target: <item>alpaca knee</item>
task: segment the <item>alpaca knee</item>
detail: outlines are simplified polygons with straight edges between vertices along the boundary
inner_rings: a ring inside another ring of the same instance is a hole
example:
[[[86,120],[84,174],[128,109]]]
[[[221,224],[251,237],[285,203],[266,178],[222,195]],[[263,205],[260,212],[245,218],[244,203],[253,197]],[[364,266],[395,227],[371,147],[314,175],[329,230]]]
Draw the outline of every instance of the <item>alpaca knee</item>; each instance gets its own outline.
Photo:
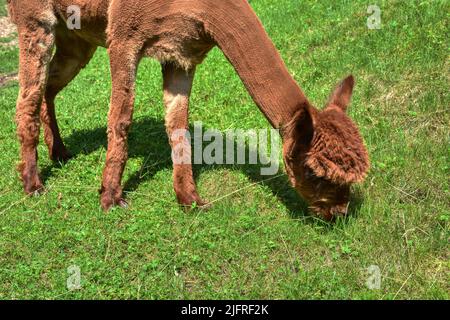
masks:
[[[21,144],[25,147],[35,146],[37,144],[39,137],[40,126],[38,117],[27,115],[22,115],[17,122],[17,133]]]
[[[128,134],[131,124],[131,119],[126,119],[128,120],[123,120],[115,121],[111,124],[110,125],[108,129],[108,140],[111,142],[126,142],[128,138]]]
[[[39,94],[36,93],[26,98],[20,100],[17,106],[16,115],[17,132],[20,140],[22,144],[36,144],[39,138],[40,123],[39,116],[39,108],[41,101]]]

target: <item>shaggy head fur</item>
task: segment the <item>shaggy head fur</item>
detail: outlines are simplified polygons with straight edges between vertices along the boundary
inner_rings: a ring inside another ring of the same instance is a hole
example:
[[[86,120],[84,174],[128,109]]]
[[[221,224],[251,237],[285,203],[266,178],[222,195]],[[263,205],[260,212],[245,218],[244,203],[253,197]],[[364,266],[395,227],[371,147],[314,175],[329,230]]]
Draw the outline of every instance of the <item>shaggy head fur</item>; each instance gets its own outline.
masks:
[[[324,111],[319,111],[307,104],[301,107],[289,124],[285,127],[283,153],[286,167],[290,180],[293,185],[300,194],[309,204],[312,211],[326,220],[330,220],[337,215],[345,215],[348,210],[350,189],[351,184],[363,181],[369,169],[369,158],[362,139],[356,126],[346,114],[347,107],[350,102],[354,84],[354,76],[350,76],[341,82],[332,94]]]

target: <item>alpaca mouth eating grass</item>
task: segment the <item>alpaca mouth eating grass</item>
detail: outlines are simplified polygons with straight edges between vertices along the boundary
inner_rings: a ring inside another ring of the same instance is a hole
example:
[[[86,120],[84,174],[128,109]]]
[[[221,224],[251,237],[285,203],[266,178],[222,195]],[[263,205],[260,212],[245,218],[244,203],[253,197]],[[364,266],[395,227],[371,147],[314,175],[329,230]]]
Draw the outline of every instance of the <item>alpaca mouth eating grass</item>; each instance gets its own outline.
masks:
[[[284,149],[285,166],[291,182],[298,192],[309,204],[312,212],[328,221],[338,216],[346,216],[348,211],[350,195],[350,188],[352,184],[362,182],[365,178],[370,166],[368,154],[358,130],[356,126],[346,114],[347,109],[351,99],[355,82],[353,76],[349,76],[340,83],[331,95],[327,104],[322,112],[308,105],[304,109],[299,111],[284,131],[286,135]]]

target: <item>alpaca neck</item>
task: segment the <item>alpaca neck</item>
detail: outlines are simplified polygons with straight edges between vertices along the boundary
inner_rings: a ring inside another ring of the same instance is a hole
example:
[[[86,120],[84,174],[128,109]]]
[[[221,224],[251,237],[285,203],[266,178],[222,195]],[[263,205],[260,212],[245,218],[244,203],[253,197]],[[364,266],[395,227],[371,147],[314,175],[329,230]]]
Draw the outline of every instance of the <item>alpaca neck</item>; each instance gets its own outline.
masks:
[[[251,96],[273,127],[280,128],[289,122],[297,111],[308,104],[307,99],[287,69],[277,50],[265,31],[259,19],[246,1],[238,1],[220,6],[211,12],[210,23],[205,26],[237,72]]]

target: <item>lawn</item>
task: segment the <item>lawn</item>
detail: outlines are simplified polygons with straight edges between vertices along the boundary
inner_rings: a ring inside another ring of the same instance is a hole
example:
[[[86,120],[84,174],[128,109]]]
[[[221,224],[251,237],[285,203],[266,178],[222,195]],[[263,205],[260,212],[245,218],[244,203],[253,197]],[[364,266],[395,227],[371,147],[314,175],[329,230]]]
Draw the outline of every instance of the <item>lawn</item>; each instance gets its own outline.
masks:
[[[14,115],[18,86],[16,81],[7,82],[0,89],[0,299],[307,299],[449,299],[450,140],[449,53],[449,2],[444,0],[414,1],[374,1],[381,9],[381,29],[371,30],[366,26],[368,1],[340,1],[252,0],[252,4],[296,80],[314,104],[321,107],[337,82],[351,72],[358,81],[349,113],[359,126],[370,153],[372,167],[367,180],[354,188],[349,217],[329,224],[308,215],[305,205],[290,186],[282,168],[278,177],[264,182],[257,166],[196,166],[196,174],[200,195],[214,203],[210,211],[184,210],[177,205],[172,187],[170,152],[164,128],[160,67],[154,60],[144,60],[139,69],[135,114],[129,142],[130,156],[123,179],[130,209],[115,209],[106,214],[100,209],[98,191],[106,150],[106,123],[110,91],[109,67],[106,49],[99,49],[90,64],[57,98],[57,115],[65,143],[75,157],[65,165],[50,162],[43,139],[38,147],[41,173],[48,193],[36,198],[24,196],[15,167],[18,161],[18,142],[15,132]],[[191,101],[191,121],[203,121],[204,127],[225,131],[230,128],[251,129],[268,128],[269,124],[254,104],[232,68],[218,49],[214,49],[198,69]],[[0,42],[0,76],[17,71],[17,47]],[[372,274],[366,270],[371,266],[380,269],[380,288],[370,288],[365,284]],[[67,284],[75,277],[73,266],[80,270],[81,288],[69,291]],[[0,15],[5,15],[4,0],[0,0]]]

